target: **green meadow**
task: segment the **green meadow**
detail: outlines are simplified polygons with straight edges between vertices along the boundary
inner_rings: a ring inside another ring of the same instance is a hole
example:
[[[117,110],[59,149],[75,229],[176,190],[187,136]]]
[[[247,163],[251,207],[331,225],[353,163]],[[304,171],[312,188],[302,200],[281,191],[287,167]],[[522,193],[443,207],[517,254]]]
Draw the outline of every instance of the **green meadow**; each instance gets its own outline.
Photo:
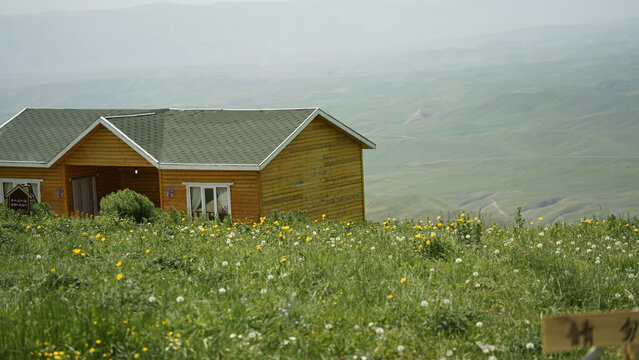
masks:
[[[549,355],[541,352],[541,318],[545,315],[628,310],[638,306],[639,288],[639,221],[612,217],[583,219],[569,224],[551,222],[541,218],[517,219],[505,227],[472,215],[460,213],[416,220],[388,219],[381,222],[355,223],[290,215],[269,218],[255,224],[206,222],[173,212],[157,216],[152,222],[139,224],[128,220],[104,217],[86,220],[46,215],[21,216],[4,209],[0,211],[0,359],[254,359],[258,358],[405,359],[573,359],[586,351]],[[618,349],[609,348],[601,359],[619,359]]]

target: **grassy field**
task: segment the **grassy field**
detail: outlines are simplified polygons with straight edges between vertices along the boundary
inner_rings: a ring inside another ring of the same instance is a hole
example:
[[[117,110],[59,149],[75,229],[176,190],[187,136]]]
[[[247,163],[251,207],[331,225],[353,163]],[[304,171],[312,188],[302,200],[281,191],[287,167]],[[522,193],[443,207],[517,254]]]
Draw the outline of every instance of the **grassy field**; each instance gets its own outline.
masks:
[[[446,219],[431,218],[413,221],[390,219],[378,224],[282,217],[253,224],[220,224],[167,215],[153,223],[138,224],[120,219],[83,220],[45,216],[21,217],[4,210],[0,212],[0,359],[48,358],[113,359],[245,358],[442,359],[474,359],[551,358],[541,353],[540,322],[543,315],[597,311],[628,310],[637,306],[639,265],[639,222],[616,219],[585,219],[574,224],[550,223],[542,219],[523,219],[508,228],[489,224],[465,213]],[[556,359],[574,358],[584,351],[551,356]],[[616,350],[610,349],[602,359],[618,358]]]

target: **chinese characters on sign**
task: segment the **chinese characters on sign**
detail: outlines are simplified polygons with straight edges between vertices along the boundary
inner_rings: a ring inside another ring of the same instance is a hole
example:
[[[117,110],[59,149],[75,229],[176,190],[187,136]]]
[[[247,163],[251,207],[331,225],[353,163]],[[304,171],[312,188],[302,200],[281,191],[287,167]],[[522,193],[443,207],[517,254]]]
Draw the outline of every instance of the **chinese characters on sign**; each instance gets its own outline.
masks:
[[[622,340],[624,342],[630,343],[634,342],[635,337],[637,332],[637,329],[639,325],[639,320],[632,320],[632,322],[629,316],[626,320],[626,321],[620,330],[622,333],[623,331],[624,336]]]
[[[571,346],[579,346],[589,348],[594,345],[593,336],[593,328],[590,324],[587,319],[579,328],[576,322],[572,321],[570,325],[570,330],[567,336],[571,341]]]
[[[636,334],[639,327],[639,312],[616,312],[612,313],[588,314],[580,314],[560,316],[552,316],[544,317],[542,321],[542,348],[545,353],[568,351],[582,348],[601,347],[615,345],[627,345],[631,347],[639,347],[639,339]]]
[[[25,214],[29,214],[30,212],[31,201],[33,197],[30,186],[28,185],[17,185],[5,195],[5,200],[8,204],[9,208],[20,213]]]

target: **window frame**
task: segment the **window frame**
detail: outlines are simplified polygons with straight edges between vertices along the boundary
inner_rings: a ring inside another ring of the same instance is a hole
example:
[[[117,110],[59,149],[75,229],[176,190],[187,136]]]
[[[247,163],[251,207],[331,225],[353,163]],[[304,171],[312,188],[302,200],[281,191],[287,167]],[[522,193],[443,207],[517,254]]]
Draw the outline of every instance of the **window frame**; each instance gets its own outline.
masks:
[[[206,209],[205,189],[213,189],[214,199],[213,198],[214,208],[214,214],[217,215],[218,213],[218,201],[217,188],[225,188],[227,192],[228,196],[228,213],[226,216],[232,217],[231,187],[235,183],[215,183],[193,182],[184,182],[182,183],[186,188],[186,194],[187,210],[189,215],[193,216],[191,205],[191,187],[199,187],[201,195],[201,202],[202,212],[206,213],[205,207]]]
[[[12,188],[19,184],[22,185],[27,185],[30,183],[38,183],[38,188],[36,192],[33,188],[32,191],[36,198],[36,200],[39,204],[41,201],[41,183],[45,180],[41,179],[37,179],[17,178],[0,178],[0,192],[3,192],[2,196],[0,196],[0,203],[4,203],[4,196],[3,183],[12,183]]]

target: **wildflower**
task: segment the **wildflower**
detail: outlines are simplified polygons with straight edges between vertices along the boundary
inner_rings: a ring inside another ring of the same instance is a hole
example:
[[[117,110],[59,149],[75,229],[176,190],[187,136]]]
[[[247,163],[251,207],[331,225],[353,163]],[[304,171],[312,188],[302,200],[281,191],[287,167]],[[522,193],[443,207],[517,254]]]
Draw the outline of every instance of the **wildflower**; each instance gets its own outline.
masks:
[[[149,349],[147,347],[143,347],[142,350],[144,352],[145,352]]]
[[[397,347],[397,351],[401,352],[405,350],[404,346],[400,345]]]
[[[221,264],[223,265],[221,266],[227,266],[228,264],[228,262],[227,261],[223,261]]]
[[[262,294],[266,294],[267,293],[267,289],[263,288],[265,289],[261,289],[260,292]]]
[[[119,260],[116,264],[116,267],[120,267],[122,264],[121,260],[120,262]]]
[[[462,261],[462,259],[460,258],[458,258],[454,261],[457,263],[461,263]]]
[[[543,231],[538,234],[540,237],[543,237],[545,234]]]
[[[332,329],[333,326],[329,323],[328,323],[326,324],[325,325],[325,329],[329,330]]]
[[[542,248],[543,246],[543,244],[542,243],[538,243],[536,246],[538,247],[536,248]]]
[[[81,249],[77,248],[76,248],[71,251],[75,254],[79,254],[81,251]]]
[[[221,294],[223,294],[227,291],[226,290],[225,288],[221,288],[217,291]]]
[[[428,301],[424,300],[422,302],[421,300],[420,306],[423,307],[427,307],[428,305]]]
[[[371,251],[374,251],[375,249],[375,248],[373,245],[371,248]]]
[[[101,342],[100,338],[99,340],[98,338],[95,342],[96,344],[100,344]]]
[[[287,259],[285,258],[283,258],[279,261],[282,263],[287,261]]]
[[[380,327],[379,327],[375,329],[375,332],[380,335],[382,335],[384,333],[384,329]]]
[[[176,302],[180,303],[184,301],[184,297],[183,296],[179,296],[176,298]]]
[[[116,276],[116,280],[121,280],[123,278],[123,274],[122,273],[118,273]]]
[[[267,280],[271,280],[275,277],[274,276],[270,274],[267,276]]]
[[[156,298],[154,296],[150,296],[148,299],[149,302],[152,303],[156,301]]]
[[[42,258],[42,256],[40,255],[36,255],[35,259],[37,260],[41,260]]]
[[[235,333],[231,333],[229,336],[229,338],[233,339],[234,338],[237,336]]]
[[[448,299],[443,299],[442,301],[444,305],[448,305],[450,304],[450,300]]]
[[[53,267],[50,271],[51,273],[55,273],[56,269],[54,268]]]
[[[393,300],[393,296],[394,295],[391,294],[387,295],[387,299],[391,300],[392,298]]]
[[[405,283],[406,282],[406,278],[404,277],[403,276],[400,280],[400,283]]]
[[[621,296],[621,294],[617,293],[613,296],[615,296],[615,298],[619,299]]]
[[[535,347],[533,343],[527,343],[526,345],[526,349],[534,349],[534,347]]]
[[[481,328],[483,325],[483,323],[479,321],[479,322],[476,323],[476,327]]]
[[[473,275],[475,277],[476,277],[480,274],[477,272],[473,272],[472,276]]]
[[[446,352],[446,356],[449,357],[453,355],[453,351],[451,350],[447,350]]]

